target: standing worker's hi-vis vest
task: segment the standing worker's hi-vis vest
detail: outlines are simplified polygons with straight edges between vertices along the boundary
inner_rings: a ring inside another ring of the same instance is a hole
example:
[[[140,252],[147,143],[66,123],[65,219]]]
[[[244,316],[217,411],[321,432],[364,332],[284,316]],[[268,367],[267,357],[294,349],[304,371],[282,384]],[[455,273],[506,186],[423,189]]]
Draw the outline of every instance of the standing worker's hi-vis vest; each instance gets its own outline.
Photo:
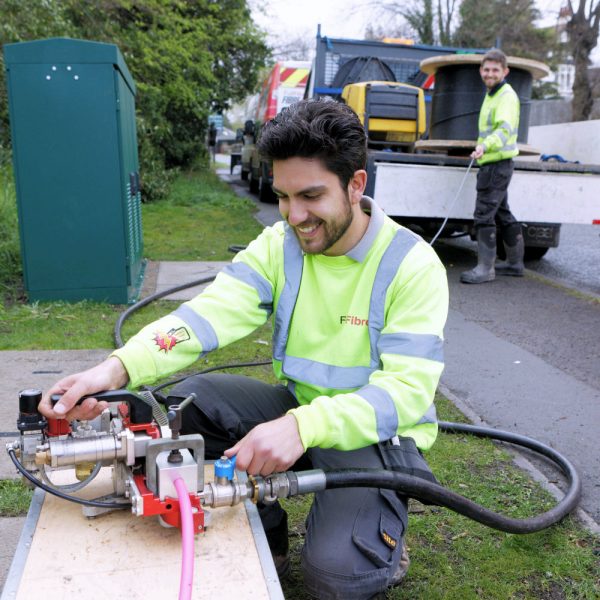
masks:
[[[478,125],[479,129],[478,145],[483,145],[486,153],[476,162],[481,165],[517,156],[519,152],[517,148],[517,140],[519,124],[520,106],[518,95],[508,83],[504,84],[492,94],[486,93],[480,112]]]
[[[122,359],[133,387],[151,383],[191,364],[202,355],[248,335],[274,314],[273,363],[276,378],[286,383],[301,405],[291,411],[296,416],[303,447],[331,447],[344,450],[356,449],[400,435],[412,437],[420,449],[428,449],[437,438],[437,422],[433,398],[443,367],[443,331],[448,309],[448,290],[444,267],[431,247],[417,236],[393,222],[366,196],[361,205],[372,214],[363,239],[345,256],[304,255],[291,228],[282,222],[270,227],[232,260],[205,291],[163,318],[146,327],[113,354]]]

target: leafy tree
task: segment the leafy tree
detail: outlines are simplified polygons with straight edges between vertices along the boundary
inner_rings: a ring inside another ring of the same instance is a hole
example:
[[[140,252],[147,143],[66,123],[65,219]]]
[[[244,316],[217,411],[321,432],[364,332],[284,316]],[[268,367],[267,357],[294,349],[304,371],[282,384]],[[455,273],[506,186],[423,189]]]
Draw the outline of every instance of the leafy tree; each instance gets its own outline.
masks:
[[[567,31],[569,39],[569,47],[575,64],[575,75],[573,87],[572,116],[573,121],[588,120],[591,115],[593,107],[593,93],[588,71],[591,53],[598,43],[600,20],[600,0],[591,0],[588,4],[587,0],[580,0],[578,7],[574,10],[572,2],[568,0],[568,5],[570,16],[567,26]]]
[[[555,36],[553,31],[536,28],[534,24],[540,15],[533,0],[463,0],[459,10],[460,23],[454,37],[455,44],[467,47],[489,48],[497,45],[499,41],[503,51],[509,55],[546,61],[555,47]]]
[[[188,165],[203,155],[208,113],[225,110],[233,101],[240,100],[255,88],[260,69],[269,54],[261,32],[253,24],[246,0],[99,0],[95,2],[81,2],[77,0],[35,0],[25,3],[14,0],[4,0],[0,6],[0,22],[10,22],[10,27],[2,28],[2,42],[66,35],[116,44],[122,52],[138,88],[136,103],[138,119],[138,133],[144,197],[163,194],[165,190],[161,183],[167,176],[163,169]],[[40,18],[31,19],[31,3],[36,5]]]
[[[450,45],[452,41],[452,22],[457,0],[427,0],[412,0],[408,2],[400,0],[393,0],[374,3],[374,8],[385,16],[388,30],[384,32],[382,28],[371,25],[367,28],[366,37],[373,39],[387,37],[413,37],[419,43],[434,45]],[[400,24],[394,27],[389,31],[390,24],[394,22],[389,20],[390,15],[398,20]]]

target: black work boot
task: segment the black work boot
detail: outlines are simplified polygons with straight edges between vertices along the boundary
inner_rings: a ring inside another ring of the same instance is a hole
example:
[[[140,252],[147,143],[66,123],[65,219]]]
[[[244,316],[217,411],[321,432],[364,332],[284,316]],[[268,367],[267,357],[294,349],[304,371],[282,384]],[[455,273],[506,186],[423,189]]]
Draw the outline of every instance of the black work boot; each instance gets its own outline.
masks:
[[[500,262],[495,266],[496,274],[503,275],[521,277],[524,273],[524,266],[523,262],[524,252],[524,240],[521,226],[518,222],[510,225],[503,230],[503,240],[506,253],[506,261]]]
[[[477,284],[491,281],[495,279],[495,271],[494,266],[496,255],[496,226],[480,227],[477,232],[478,250],[478,265],[473,269],[462,273],[460,279],[463,283]]]

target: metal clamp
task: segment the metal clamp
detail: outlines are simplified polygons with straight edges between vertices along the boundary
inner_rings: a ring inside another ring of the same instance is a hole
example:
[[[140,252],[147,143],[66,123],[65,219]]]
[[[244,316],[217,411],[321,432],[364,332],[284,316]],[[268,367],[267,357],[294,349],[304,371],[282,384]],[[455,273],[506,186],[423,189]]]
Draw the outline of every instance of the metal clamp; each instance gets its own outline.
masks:
[[[156,460],[159,453],[166,451],[180,449],[190,449],[193,453],[195,461],[196,460],[198,472],[197,476],[198,484],[198,490],[193,491],[201,491],[204,486],[204,438],[199,434],[181,435],[177,440],[169,439],[157,439],[149,441],[146,450],[146,486],[153,494],[158,495],[156,465]]]

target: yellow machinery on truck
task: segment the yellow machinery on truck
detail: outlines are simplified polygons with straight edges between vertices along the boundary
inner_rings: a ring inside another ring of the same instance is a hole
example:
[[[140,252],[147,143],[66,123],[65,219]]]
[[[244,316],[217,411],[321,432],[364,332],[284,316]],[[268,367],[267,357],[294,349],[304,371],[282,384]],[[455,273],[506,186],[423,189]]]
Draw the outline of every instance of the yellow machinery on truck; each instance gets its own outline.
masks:
[[[426,129],[426,118],[424,93],[421,88],[404,83],[385,81],[371,81],[354,83],[344,86],[341,99],[357,113],[366,130],[368,141],[370,147],[384,147],[393,148],[401,146],[410,146],[421,138]]]

